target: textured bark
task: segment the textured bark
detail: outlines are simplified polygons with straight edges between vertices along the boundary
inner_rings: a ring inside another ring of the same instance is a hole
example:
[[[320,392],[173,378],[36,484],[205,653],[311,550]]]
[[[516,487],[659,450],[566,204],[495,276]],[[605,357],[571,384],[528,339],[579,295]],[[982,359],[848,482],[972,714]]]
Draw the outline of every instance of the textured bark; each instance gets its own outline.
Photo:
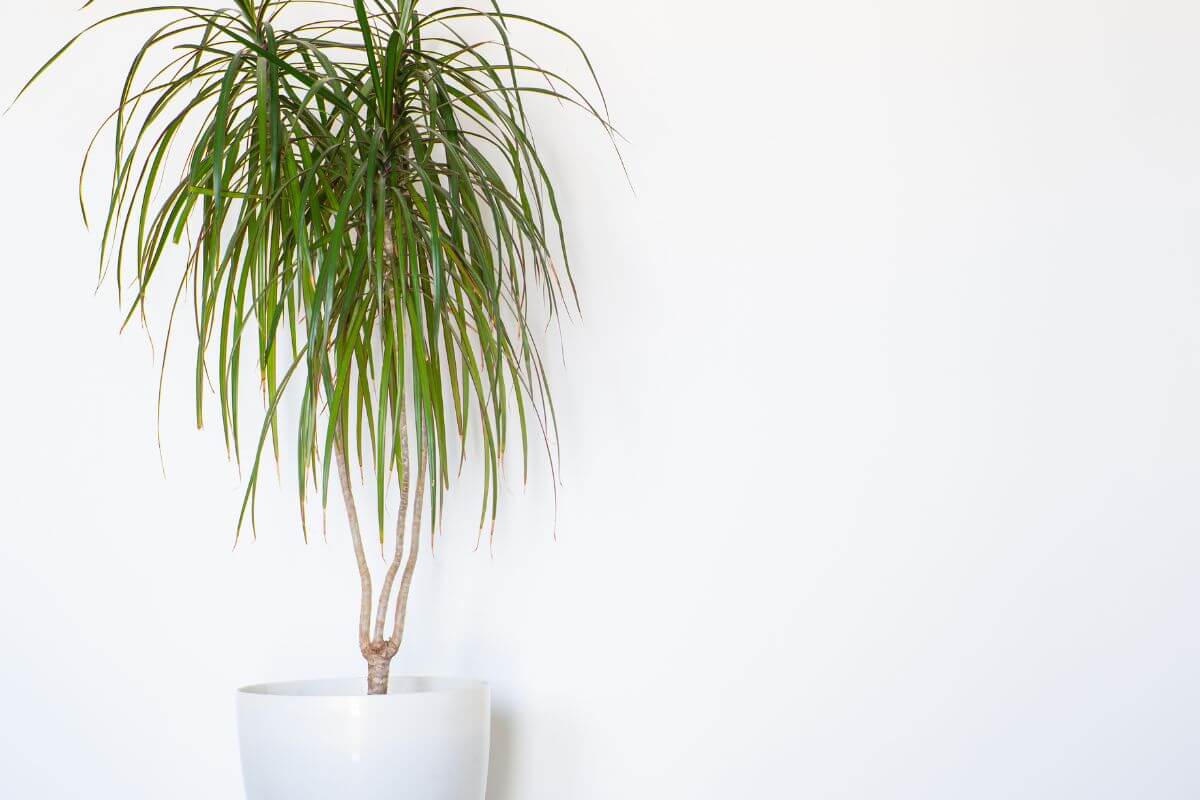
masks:
[[[374,641],[383,640],[387,613],[394,584],[402,564],[406,538],[405,537],[411,488],[407,438],[408,434],[405,410],[401,408],[400,417],[401,430],[399,434],[402,473],[400,477],[401,486],[400,505],[397,517],[395,551],[384,580],[377,612],[373,636]],[[414,551],[419,543],[414,538]]]
[[[411,542],[408,560],[397,599],[393,633],[389,645],[392,652],[398,652],[403,640],[409,596],[420,550],[420,539],[427,461],[426,453],[422,451],[419,461],[418,475],[415,490]]]
[[[368,665],[368,694],[380,695],[388,693],[391,662],[399,651],[403,639],[408,601],[419,556],[424,499],[424,485],[427,473],[427,453],[423,447],[419,451],[416,481],[409,478],[407,447],[401,452],[404,471],[401,482],[401,497],[397,523],[395,552],[386,574],[378,600],[379,605],[372,632],[372,616],[375,609],[371,575],[357,512],[346,455],[340,442],[335,442],[335,456],[360,579],[361,598],[359,620],[359,636],[360,650]],[[395,583],[403,564],[403,574],[396,598],[394,626],[391,637],[384,638],[387,611],[391,603]],[[411,531],[407,530],[411,508]],[[407,563],[403,559],[407,543]]]
[[[360,578],[360,605],[359,636],[360,650],[365,658],[370,658],[370,648],[371,642],[370,627],[373,598],[372,581],[364,546],[351,484],[351,480],[344,450],[339,437],[334,444],[338,472]]]
[[[390,675],[391,656],[376,655],[368,658],[368,695],[388,695]]]

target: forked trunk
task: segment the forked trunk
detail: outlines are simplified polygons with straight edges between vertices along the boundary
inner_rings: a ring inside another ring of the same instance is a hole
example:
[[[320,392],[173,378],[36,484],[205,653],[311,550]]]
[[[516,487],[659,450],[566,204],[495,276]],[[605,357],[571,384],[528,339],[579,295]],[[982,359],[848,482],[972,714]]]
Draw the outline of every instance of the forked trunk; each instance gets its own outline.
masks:
[[[419,456],[416,485],[411,485],[407,477],[408,458],[402,446],[405,479],[402,483],[402,502],[397,524],[395,556],[387,572],[380,598],[374,636],[370,627],[373,604],[372,581],[354,500],[348,466],[342,441],[336,439],[334,448],[360,580],[359,644],[361,652],[368,664],[368,695],[388,695],[391,662],[399,650],[403,639],[408,601],[419,553],[423,502],[423,492],[427,461],[424,451]],[[406,537],[409,541],[408,556],[396,601],[392,636],[383,638],[387,611],[391,598],[395,580],[400,573]],[[411,492],[412,529],[411,538],[405,535]]]

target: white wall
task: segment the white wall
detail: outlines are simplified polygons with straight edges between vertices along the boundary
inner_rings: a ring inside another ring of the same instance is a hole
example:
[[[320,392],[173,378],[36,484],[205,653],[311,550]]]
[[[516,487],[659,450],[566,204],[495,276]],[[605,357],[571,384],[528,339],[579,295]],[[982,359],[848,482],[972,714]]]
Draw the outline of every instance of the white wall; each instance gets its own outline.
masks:
[[[553,19],[583,37],[603,74],[639,193],[633,197],[593,129],[548,108],[541,134],[563,186],[587,317],[564,331],[569,368],[557,375],[566,460],[556,543],[544,474],[525,492],[512,485],[494,556],[475,551],[468,498],[457,501],[435,562],[419,578],[402,671],[478,675],[494,682],[498,709],[492,800],[878,798],[1192,798],[1200,796],[1200,637],[1196,623],[1200,451],[1200,6],[1181,0],[852,0],[715,4],[662,0],[626,4],[514,0],[509,6]],[[18,798],[239,798],[231,689],[248,681],[359,672],[354,640],[355,576],[338,516],[325,543],[302,545],[290,496],[264,491],[259,542],[230,549],[239,488],[215,431],[193,432],[186,379],[166,400],[164,481],[154,441],[155,364],[139,331],[119,338],[112,285],[93,296],[95,239],[80,228],[72,194],[78,153],[113,92],[131,37],[111,36],[86,46],[0,124],[3,334],[0,603],[0,796]],[[68,2],[6,3],[0,95],[10,97],[33,65],[83,21]]]

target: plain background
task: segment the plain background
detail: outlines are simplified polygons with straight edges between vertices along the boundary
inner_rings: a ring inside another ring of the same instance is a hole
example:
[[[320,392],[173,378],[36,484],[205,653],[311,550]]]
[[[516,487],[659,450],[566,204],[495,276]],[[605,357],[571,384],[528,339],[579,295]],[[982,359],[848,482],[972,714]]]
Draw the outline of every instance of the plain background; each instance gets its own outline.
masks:
[[[604,79],[638,194],[631,193],[602,137],[580,117],[543,106],[539,134],[562,188],[584,306],[583,320],[563,325],[567,368],[555,364],[565,457],[556,526],[547,475],[510,483],[494,549],[475,549],[474,500],[456,495],[438,551],[417,578],[410,635],[397,671],[487,677],[496,687],[496,745],[490,800],[671,798],[1178,799],[1200,797],[1200,581],[1200,6],[1183,0],[853,0],[716,4],[660,0],[629,4],[511,0],[510,8],[551,19],[584,39]],[[240,486],[216,430],[195,433],[186,376],[167,394],[163,425],[165,480],[155,444],[156,361],[140,330],[121,336],[113,284],[94,294],[96,238],[81,227],[73,195],[79,154],[95,124],[114,102],[138,25],[91,40],[0,123],[3,333],[0,606],[0,796],[15,798],[240,798],[232,689],[259,680],[360,673],[354,628],[357,580],[338,507],[331,508],[328,542],[302,543],[291,496],[264,484],[258,541],[231,547]],[[56,1],[5,4],[0,95],[10,98],[34,67],[88,17]]]

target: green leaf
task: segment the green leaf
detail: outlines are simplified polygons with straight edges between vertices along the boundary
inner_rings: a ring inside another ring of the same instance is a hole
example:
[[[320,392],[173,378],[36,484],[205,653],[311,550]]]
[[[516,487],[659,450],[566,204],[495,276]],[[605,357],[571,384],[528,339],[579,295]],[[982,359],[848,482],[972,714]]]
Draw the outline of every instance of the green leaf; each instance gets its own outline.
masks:
[[[335,448],[374,473],[360,488],[372,493],[381,538],[389,491],[408,479],[425,482],[431,532],[439,526],[448,490],[470,452],[481,459],[480,530],[496,523],[506,451],[519,447],[526,476],[532,444],[540,437],[552,475],[557,475],[557,417],[539,347],[541,332],[564,305],[577,302],[558,194],[534,137],[526,104],[546,99],[591,116],[616,143],[602,91],[582,91],[559,73],[539,67],[518,45],[523,29],[546,31],[578,49],[578,41],[548,23],[501,11],[448,6],[418,14],[416,0],[316,3],[305,0],[237,0],[229,11],[182,5],[147,6],[109,16],[67,41],[18,93],[19,98],[89,31],[143,14],[164,13],[171,18],[130,55],[130,67],[113,83],[120,100],[100,131],[112,126],[113,171],[100,250],[101,277],[114,268],[126,319],[147,323],[147,297],[163,285],[175,295],[163,348],[189,304],[196,335],[194,390],[199,425],[210,392],[219,406],[222,430],[232,459],[251,465],[237,527],[253,526],[264,449],[291,442],[304,536],[309,492],[316,487],[327,504]],[[260,431],[253,452],[243,453],[242,428],[257,422]],[[90,145],[79,177],[82,208]],[[494,42],[474,40],[481,22]],[[595,71],[579,47],[588,75]]]

